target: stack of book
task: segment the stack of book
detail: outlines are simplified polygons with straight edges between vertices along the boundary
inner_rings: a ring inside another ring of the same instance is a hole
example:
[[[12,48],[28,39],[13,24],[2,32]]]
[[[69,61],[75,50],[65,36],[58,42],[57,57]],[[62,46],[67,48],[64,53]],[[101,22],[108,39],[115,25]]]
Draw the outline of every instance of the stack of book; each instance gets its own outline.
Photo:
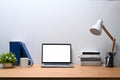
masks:
[[[84,66],[84,65],[89,66],[97,66],[101,65],[101,63],[100,52],[82,52],[82,54],[80,58],[81,62],[81,65]]]

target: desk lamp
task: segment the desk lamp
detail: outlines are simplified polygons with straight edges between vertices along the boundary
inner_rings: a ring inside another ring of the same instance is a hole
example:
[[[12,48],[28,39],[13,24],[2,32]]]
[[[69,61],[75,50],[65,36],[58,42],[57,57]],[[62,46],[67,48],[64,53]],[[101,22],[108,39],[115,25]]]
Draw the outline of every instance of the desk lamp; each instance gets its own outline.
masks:
[[[94,25],[90,28],[90,32],[94,34],[95,35],[101,35],[102,29],[104,30],[107,35],[112,41],[112,51],[108,53],[108,56],[106,58],[106,66],[111,67],[113,67],[113,61],[114,51],[115,43],[115,39],[108,31],[103,24],[103,20],[99,19],[95,25]],[[109,60],[109,61],[108,62],[108,60]]]

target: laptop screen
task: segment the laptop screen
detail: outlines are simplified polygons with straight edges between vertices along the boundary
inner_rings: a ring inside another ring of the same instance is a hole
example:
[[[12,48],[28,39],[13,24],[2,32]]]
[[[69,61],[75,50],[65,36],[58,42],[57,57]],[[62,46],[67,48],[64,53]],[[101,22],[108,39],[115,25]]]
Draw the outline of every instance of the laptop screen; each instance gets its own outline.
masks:
[[[45,63],[54,62],[52,63],[56,62],[54,63],[64,62],[62,63],[66,62],[69,63],[67,62],[71,62],[71,44],[55,44],[46,43],[42,44],[42,63],[43,63],[47,62]]]

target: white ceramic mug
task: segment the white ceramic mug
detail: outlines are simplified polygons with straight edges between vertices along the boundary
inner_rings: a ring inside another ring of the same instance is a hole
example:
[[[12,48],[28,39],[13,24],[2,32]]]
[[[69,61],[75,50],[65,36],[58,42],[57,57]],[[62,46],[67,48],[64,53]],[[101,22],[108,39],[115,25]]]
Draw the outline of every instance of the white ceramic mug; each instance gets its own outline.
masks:
[[[20,58],[20,67],[24,68],[28,68],[28,67],[32,66],[32,62],[31,59],[23,57],[24,58]],[[29,66],[29,62],[30,60],[30,64]]]

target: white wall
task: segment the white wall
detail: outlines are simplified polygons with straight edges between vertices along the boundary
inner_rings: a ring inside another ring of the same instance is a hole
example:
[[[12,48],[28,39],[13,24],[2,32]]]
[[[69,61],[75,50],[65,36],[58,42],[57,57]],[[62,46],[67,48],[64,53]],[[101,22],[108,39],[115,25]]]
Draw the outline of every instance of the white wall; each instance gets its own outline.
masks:
[[[97,19],[101,18],[104,20],[104,24],[106,27],[110,32],[116,39],[117,50],[117,54],[115,57],[115,66],[120,66],[120,36],[119,38],[120,32],[119,28],[120,26],[120,1],[92,0],[0,0],[0,37],[1,35],[0,42],[0,53],[7,52],[9,51],[9,41],[14,40],[19,40],[25,42],[28,49],[35,63],[40,63],[41,48],[41,44],[44,42],[49,42],[66,43],[70,43],[72,44],[73,56],[73,61],[74,63],[78,63],[78,56],[82,50],[97,50],[101,52],[102,60],[104,61],[105,53],[111,50],[111,40],[107,37],[105,33],[103,32],[101,36],[97,36],[93,35],[89,32],[89,28],[94,24],[96,23]]]

